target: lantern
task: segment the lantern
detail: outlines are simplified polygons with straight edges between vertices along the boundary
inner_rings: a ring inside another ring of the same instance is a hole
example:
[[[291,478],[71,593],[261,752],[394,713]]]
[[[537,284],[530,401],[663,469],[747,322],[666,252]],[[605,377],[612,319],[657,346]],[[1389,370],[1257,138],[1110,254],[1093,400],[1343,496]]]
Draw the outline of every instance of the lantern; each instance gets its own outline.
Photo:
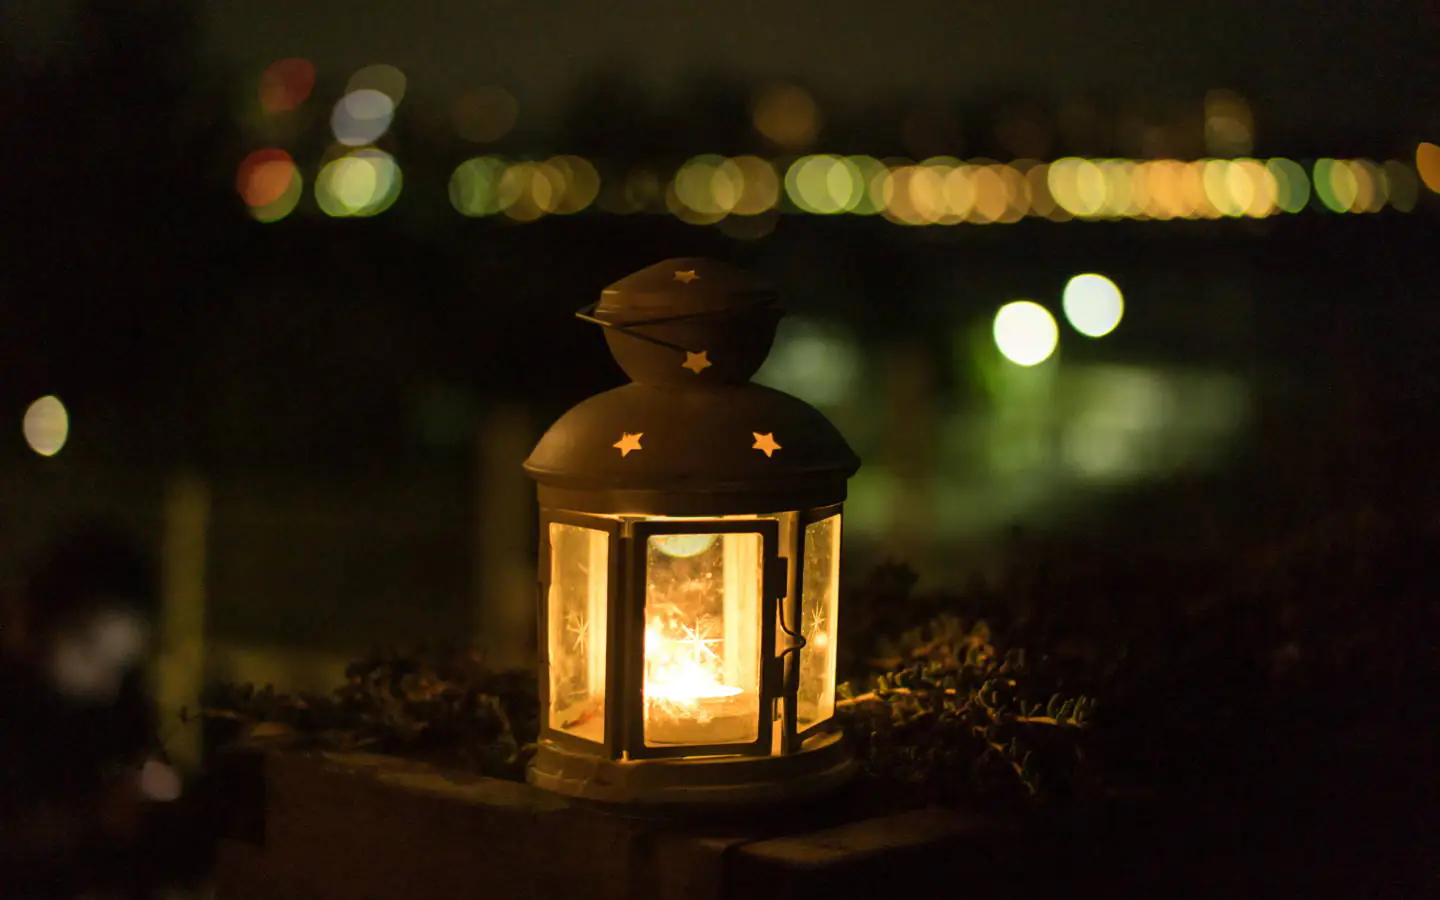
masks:
[[[678,259],[655,264],[616,283],[576,316],[603,329],[610,351],[632,383],[587,399],[562,416],[542,437],[524,467],[539,487],[540,543],[541,736],[529,780],[540,787],[591,800],[644,804],[748,803],[817,794],[845,781],[855,763],[834,721],[841,517],[847,482],[860,462],[832,424],[817,410],[788,394],[748,382],[768,354],[781,313],[774,294],[742,272],[706,259]]]

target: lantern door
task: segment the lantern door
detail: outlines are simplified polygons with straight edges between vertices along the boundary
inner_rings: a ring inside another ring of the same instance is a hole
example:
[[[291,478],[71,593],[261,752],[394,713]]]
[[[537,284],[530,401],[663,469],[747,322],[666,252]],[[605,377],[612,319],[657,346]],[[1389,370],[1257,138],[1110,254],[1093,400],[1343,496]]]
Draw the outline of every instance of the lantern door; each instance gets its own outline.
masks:
[[[773,712],[784,675],[776,658],[774,621],[788,588],[788,561],[779,554],[779,523],[772,518],[632,522],[630,536],[630,568],[633,603],[627,664],[628,711],[626,751],[630,758],[718,755],[768,755],[772,752]]]
[[[624,606],[621,524],[616,519],[555,510],[542,510],[540,547],[539,642],[542,676],[540,682],[541,737],[578,750],[601,751],[613,758],[619,756],[620,718],[607,698],[619,700],[623,678],[623,661],[612,623],[622,620],[615,613]]]

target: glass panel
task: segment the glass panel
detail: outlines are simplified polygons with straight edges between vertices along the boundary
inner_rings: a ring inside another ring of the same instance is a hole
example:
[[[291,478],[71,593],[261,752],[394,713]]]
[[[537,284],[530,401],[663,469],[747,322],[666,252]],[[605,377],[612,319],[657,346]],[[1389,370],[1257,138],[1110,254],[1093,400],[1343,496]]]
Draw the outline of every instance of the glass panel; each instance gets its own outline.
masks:
[[[838,599],[841,523],[839,514],[806,526],[804,543],[804,583],[802,593],[800,626],[807,645],[800,652],[800,672],[797,703],[797,720],[801,731],[830,717],[834,713]]]
[[[646,746],[746,743],[758,740],[760,679],[760,617],[763,571],[762,539],[757,533],[655,535],[648,538],[646,560],[644,727]]]
[[[603,742],[604,735],[609,536],[606,532],[568,524],[550,523],[549,530],[551,567],[547,617],[548,621],[549,697],[548,726],[594,742]]]

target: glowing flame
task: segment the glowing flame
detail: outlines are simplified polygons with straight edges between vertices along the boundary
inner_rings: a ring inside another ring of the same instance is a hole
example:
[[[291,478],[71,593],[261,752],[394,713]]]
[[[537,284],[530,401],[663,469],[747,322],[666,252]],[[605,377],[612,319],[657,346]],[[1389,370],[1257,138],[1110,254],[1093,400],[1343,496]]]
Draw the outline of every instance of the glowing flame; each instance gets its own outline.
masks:
[[[722,678],[723,661],[717,649],[722,639],[713,636],[709,621],[701,620],[692,625],[683,623],[669,624],[657,617],[647,624],[645,639],[647,670],[644,693],[653,710],[672,716],[698,717],[704,719],[702,701],[731,697],[742,693],[742,689],[724,684]]]

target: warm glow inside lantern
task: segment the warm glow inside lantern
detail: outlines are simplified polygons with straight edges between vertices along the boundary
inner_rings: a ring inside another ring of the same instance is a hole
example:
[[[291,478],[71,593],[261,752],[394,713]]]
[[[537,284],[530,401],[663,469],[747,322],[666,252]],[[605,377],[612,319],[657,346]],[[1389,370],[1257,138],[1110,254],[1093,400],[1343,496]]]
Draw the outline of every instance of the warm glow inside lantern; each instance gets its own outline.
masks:
[[[748,382],[769,351],[780,314],[773,295],[742,273],[712,261],[685,259],[662,262],[616,283],[579,316],[603,327],[612,352],[633,383],[591,398],[564,415],[542,438],[525,467],[538,484],[541,513],[542,735],[530,779],[543,787],[590,799],[637,803],[751,802],[817,793],[847,779],[854,765],[832,720],[834,713],[841,522],[846,482],[860,463],[826,417],[795,397]]]

